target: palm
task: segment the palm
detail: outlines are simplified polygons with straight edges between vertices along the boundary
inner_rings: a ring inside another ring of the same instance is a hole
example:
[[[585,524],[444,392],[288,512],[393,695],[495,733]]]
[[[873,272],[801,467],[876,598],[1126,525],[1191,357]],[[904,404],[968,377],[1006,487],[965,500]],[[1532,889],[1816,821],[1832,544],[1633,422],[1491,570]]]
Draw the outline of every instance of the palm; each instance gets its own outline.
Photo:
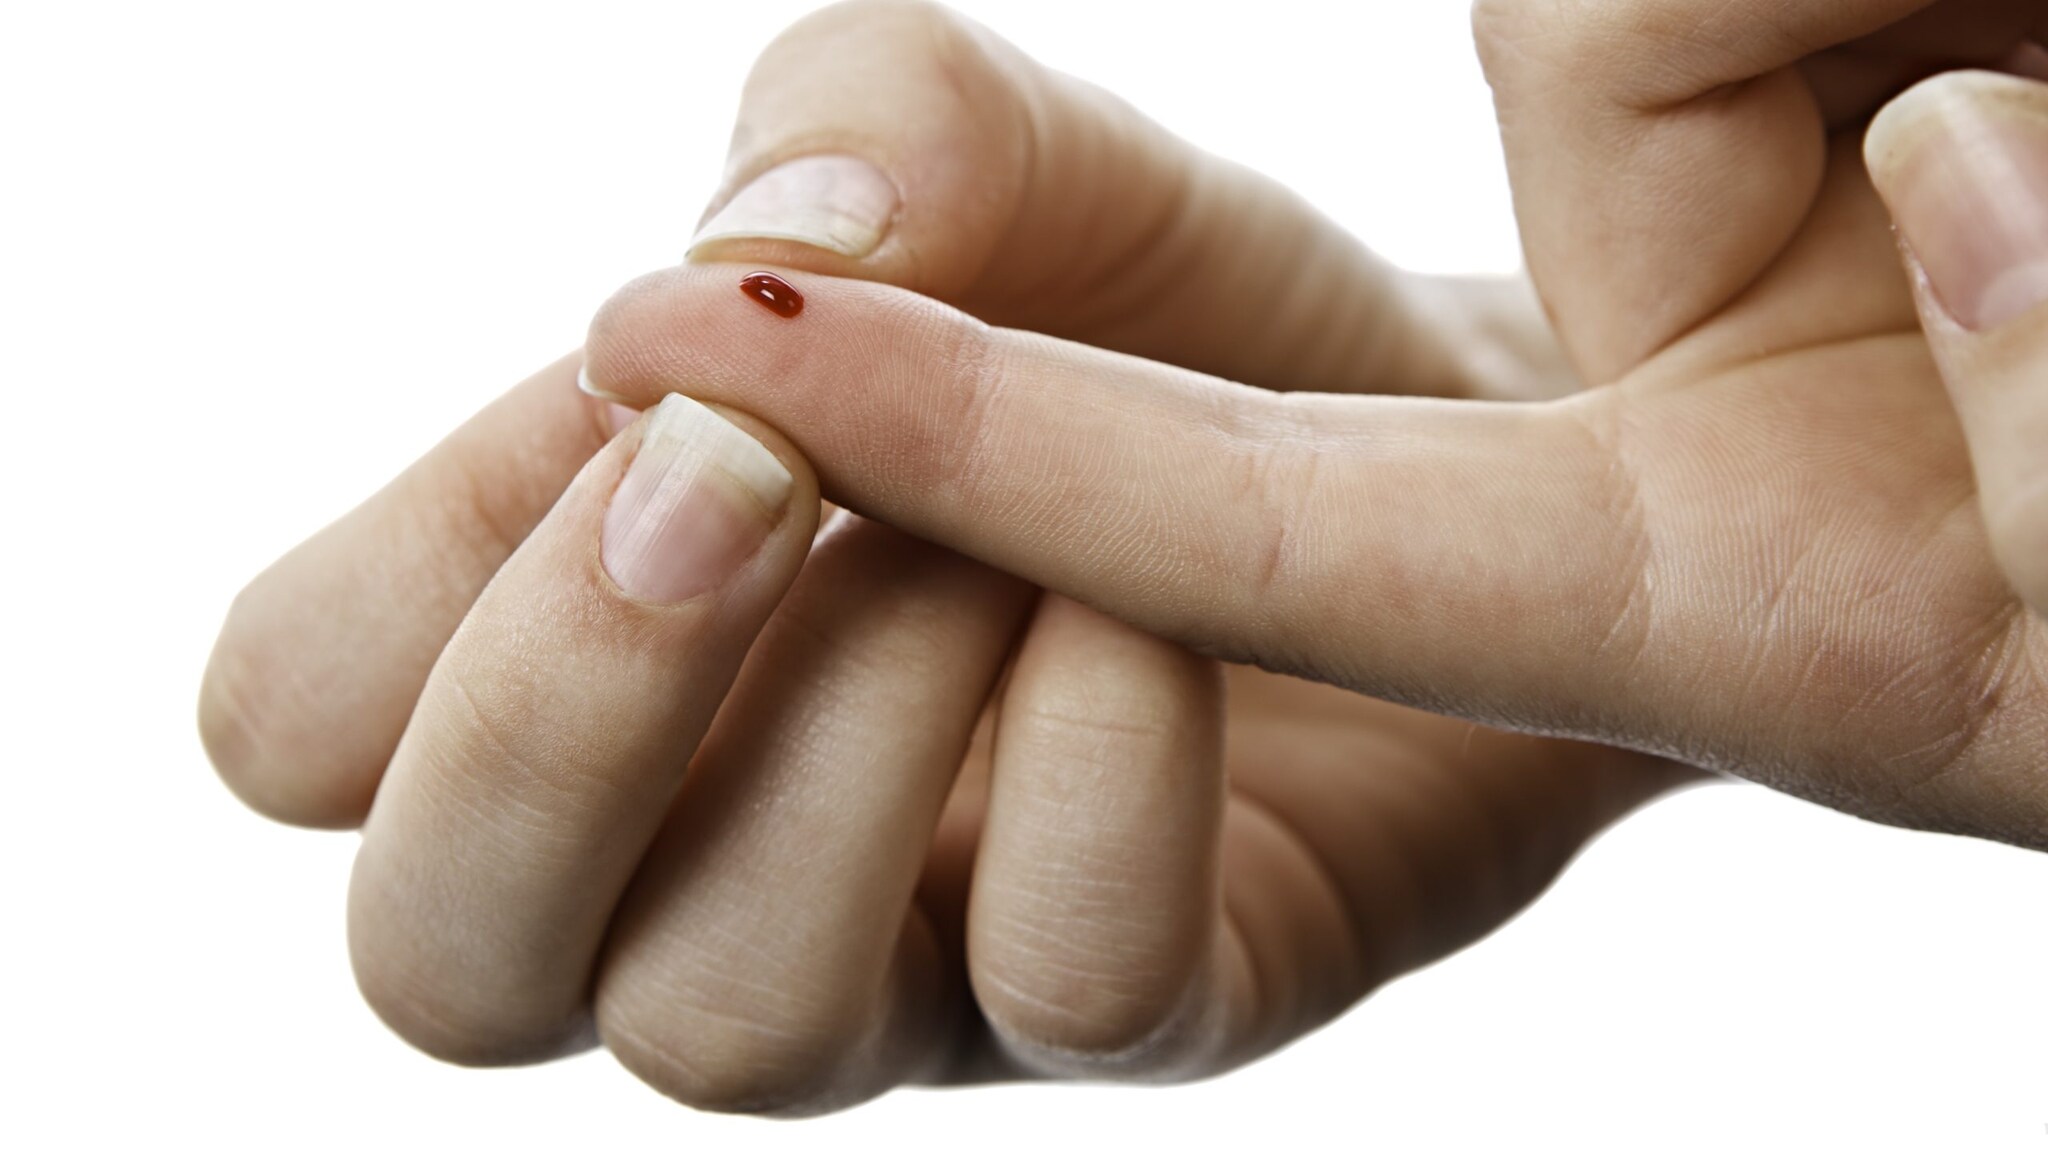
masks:
[[[1626,620],[1611,640],[1652,656],[1682,648],[1701,676],[1741,687],[1715,704],[1739,720],[1737,743],[1669,750],[1697,762],[1738,763],[1743,774],[1873,818],[1905,821],[1904,809],[1968,810],[1948,794],[2018,783],[1996,778],[2014,758],[1986,751],[2042,725],[2048,634],[1997,570],[1980,517],[1968,451],[1920,330],[1885,210],[1866,177],[1856,125],[1919,64],[1884,54],[1882,38],[1810,59],[1801,69],[1831,130],[1820,188],[1791,238],[1767,253],[1756,280],[1731,287],[1699,324],[1584,402],[1625,463],[1656,462],[1630,471],[1641,538],[1632,543],[1643,564]],[[1814,741],[1783,738],[1811,716],[1834,717],[1832,732]],[[1784,132],[1802,133],[1815,114],[1787,100]],[[2012,835],[1959,820],[1953,831]]]

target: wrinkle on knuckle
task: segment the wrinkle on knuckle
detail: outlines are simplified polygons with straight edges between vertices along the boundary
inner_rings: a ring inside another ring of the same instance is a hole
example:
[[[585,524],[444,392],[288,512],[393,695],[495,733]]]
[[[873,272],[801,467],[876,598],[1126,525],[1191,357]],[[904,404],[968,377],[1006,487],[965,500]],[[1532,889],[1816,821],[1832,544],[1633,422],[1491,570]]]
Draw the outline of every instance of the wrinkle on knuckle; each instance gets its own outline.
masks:
[[[465,661],[450,661],[442,678],[443,696],[455,706],[450,726],[453,733],[443,745],[447,758],[459,764],[465,774],[487,777],[492,792],[533,790],[561,794],[567,790],[557,769],[535,753],[549,742],[535,731],[539,709],[529,693],[468,669]]]
[[[1024,925],[1005,925],[1003,948],[976,960],[971,979],[984,1019],[1008,1048],[1042,1071],[1054,1074],[1130,1079],[1171,1079],[1187,1070],[1198,978],[1155,962],[1144,966],[1106,940],[1079,952],[1065,933],[1018,931]]]
[[[984,886],[969,953],[971,981],[984,1018],[1003,1040],[1036,1054],[1036,1063],[1055,1071],[1133,1075],[1156,1071],[1186,1055],[1193,1011],[1203,990],[1200,948],[1190,948],[1191,936],[1207,918],[1188,915],[1189,908],[1147,905],[1160,896],[1158,882],[1135,874],[1130,856],[1145,846],[1127,843],[1122,851],[1106,849],[1107,860],[1040,861]]]
[[[935,461],[932,475],[922,478],[941,492],[946,502],[958,507],[977,507],[988,496],[984,483],[997,472],[1002,401],[1012,382],[1010,359],[987,327],[962,315],[952,324],[938,327],[925,341],[933,348],[929,378],[922,383],[921,391],[932,398],[929,417],[936,442],[924,457]]]
[[[444,786],[434,789],[435,797],[485,833],[486,843],[516,845],[521,853],[546,861],[575,851],[588,840],[585,830],[622,808],[629,789],[608,772],[590,770],[576,735],[549,719],[548,703],[528,687],[478,675],[458,661],[448,661],[442,676],[440,723],[426,726],[420,754],[439,760],[445,770],[431,775]]]
[[[1642,472],[1632,449],[1625,404],[1609,404],[1591,407],[1566,405],[1557,409],[1580,427],[1591,447],[1589,457],[1604,462],[1594,481],[1597,504],[1607,511],[1613,561],[1605,566],[1614,576],[1613,607],[1596,618],[1608,621],[1590,649],[1597,663],[1606,667],[1615,683],[1630,683],[1652,651],[1657,617],[1656,551],[1649,524]]]
[[[414,972],[376,947],[352,948],[356,983],[362,997],[384,1024],[409,1045],[435,1059],[466,1067],[500,1067],[538,1063],[568,1055],[588,1047],[595,1040],[588,1019],[578,1013],[567,1017],[537,1017],[523,1006],[499,996],[479,994],[471,981],[453,979],[446,971]]]
[[[863,1032],[829,1013],[811,1014],[775,985],[745,976],[701,970],[690,962],[668,957],[657,971],[636,965],[608,969],[599,980],[596,1002],[597,1029],[605,1044],[634,1074],[672,1099],[701,1110],[730,1113],[803,1115],[832,1110],[847,1102],[850,1068],[858,1062]]]
[[[1234,488],[1226,494],[1229,521],[1238,529],[1223,543],[1232,550],[1228,556],[1208,556],[1208,563],[1230,574],[1227,586],[1234,587],[1251,619],[1269,622],[1298,615],[1304,574],[1318,571],[1326,525],[1318,521],[1329,504],[1326,491],[1333,475],[1313,437],[1287,417],[1274,427],[1266,420],[1246,415],[1229,438]],[[1280,414],[1291,413],[1289,396],[1274,401]]]
[[[1297,512],[1293,505],[1300,497],[1280,495],[1288,486],[1274,477],[1282,452],[1272,446],[1259,446],[1246,457],[1243,499],[1246,504],[1258,510],[1257,521],[1261,530],[1250,553],[1252,560],[1245,575],[1246,590],[1251,601],[1257,604],[1269,603],[1287,575]]]
[[[1153,759],[1141,753],[1164,746],[1178,746],[1179,702],[1162,697],[1154,682],[1133,683],[1123,676],[1092,668],[1073,668],[1054,679],[1037,684],[1022,702],[1006,702],[1003,722],[1013,736],[1023,738],[1022,755],[1056,778],[1090,778]]]

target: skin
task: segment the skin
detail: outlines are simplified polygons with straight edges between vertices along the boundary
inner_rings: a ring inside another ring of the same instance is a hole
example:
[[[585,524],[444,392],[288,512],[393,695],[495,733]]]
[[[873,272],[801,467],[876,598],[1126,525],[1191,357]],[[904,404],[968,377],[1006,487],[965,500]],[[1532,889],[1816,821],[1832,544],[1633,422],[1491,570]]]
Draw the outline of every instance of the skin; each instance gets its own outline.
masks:
[[[586,369],[602,388],[639,405],[677,389],[723,404],[811,487],[869,518],[840,520],[798,568],[807,499],[721,592],[747,611],[628,604],[591,568],[597,512],[636,434],[606,448],[607,411],[567,392],[572,361],[548,370],[244,594],[210,671],[201,720],[224,776],[267,812],[345,826],[371,808],[351,902],[351,941],[366,996],[401,1033],[434,1053],[480,1063],[542,1058],[601,1039],[650,1084],[699,1107],[803,1114],[843,1106],[905,1081],[1043,1075],[1176,1079],[1222,1071],[1320,1023],[1386,978],[1474,937],[1539,890],[1585,835],[1685,772],[1640,754],[1485,730],[1204,658],[1216,655],[1523,731],[1584,737],[1727,769],[1880,821],[2048,845],[2043,624],[2008,578],[2023,552],[1981,508],[1973,362],[1934,333],[1972,431],[1956,419],[1857,141],[1868,115],[1939,61],[2002,62],[2039,19],[2027,3],[1500,2],[1477,9],[1536,285],[1588,390],[1557,400],[1563,378],[1504,293],[1395,278],[1270,184],[1194,155],[1093,91],[1041,72],[979,30],[925,7],[868,4],[807,20],[768,53],[749,88],[726,192],[782,159],[823,150],[868,155],[905,196],[888,238],[857,260],[786,244],[742,245],[630,285],[593,322]],[[811,303],[793,327],[736,298],[727,259],[782,266]]]
[[[2044,205],[2039,195],[2044,150],[2039,139],[2048,117],[2048,86],[2030,77],[2048,76],[2048,52],[2028,42],[2002,61],[2019,74],[1974,70],[1943,73],[1922,82],[1886,107],[1866,136],[1865,151],[1872,178],[1894,214],[1922,325],[1968,441],[1982,509],[1994,554],[2015,589],[2038,614],[2048,610],[2048,462],[2038,448],[2048,437],[2048,390],[2038,385],[2048,364],[2048,330],[2028,317],[2036,302],[2026,294],[1992,295],[2000,284],[2041,283]]]
[[[401,1035],[434,1055],[478,1065],[542,1060],[601,1042],[647,1082],[694,1107],[796,1115],[840,1108],[902,1083],[1040,1076],[1180,1080],[1229,1070],[1325,1022],[1383,982],[1481,936],[1540,892],[1583,842],[1624,811],[1696,775],[1636,752],[1499,732],[1208,658],[946,548],[845,512],[817,531],[820,482],[875,505],[847,472],[846,440],[864,430],[879,450],[936,429],[878,374],[865,413],[842,404],[837,442],[751,415],[777,393],[723,397],[722,412],[779,456],[797,487],[763,544],[708,593],[677,606],[634,601],[599,561],[603,512],[641,432],[573,387],[574,355],[511,390],[376,496],[261,574],[235,602],[201,691],[201,733],[225,781],[257,810],[300,824],[364,829],[349,905],[351,954],[366,999]],[[726,191],[796,150],[871,148],[905,198],[887,240],[860,261],[785,243],[731,245],[694,256],[711,323],[787,327],[699,332],[692,340],[821,350],[882,319],[878,352],[917,350],[894,325],[1001,323],[1173,363],[1269,386],[1517,399],[1569,391],[1570,377],[1522,290],[1399,277],[1280,188],[1188,148],[1095,90],[1043,70],[976,27],[925,5],[862,4],[815,15],[769,48],[748,85]],[[777,319],[731,291],[743,261],[784,266],[811,302],[798,322]],[[595,334],[608,371],[663,363],[629,334],[646,327],[614,306]]]
[[[2007,498],[1979,503],[1979,462],[1947,391],[1860,145],[1868,118],[1896,92],[1941,66],[2002,61],[2033,38],[2039,4],[1726,0],[1497,0],[1476,9],[1481,54],[1495,93],[1532,274],[1586,390],[1542,403],[1273,392],[1011,328],[877,284],[791,274],[809,302],[802,329],[767,337],[717,270],[684,266],[635,281],[604,307],[590,328],[588,373],[597,386],[638,403],[675,389],[747,408],[802,446],[832,499],[1196,650],[1503,727],[1608,742],[1723,770],[1880,822],[2048,848],[2048,626],[2007,575],[2026,542],[1991,539],[2019,524]],[[2042,340],[2048,310],[2011,321],[2003,347]],[[1973,426],[1993,427],[1982,393],[1968,393]],[[1970,366],[1943,343],[1960,395]]]

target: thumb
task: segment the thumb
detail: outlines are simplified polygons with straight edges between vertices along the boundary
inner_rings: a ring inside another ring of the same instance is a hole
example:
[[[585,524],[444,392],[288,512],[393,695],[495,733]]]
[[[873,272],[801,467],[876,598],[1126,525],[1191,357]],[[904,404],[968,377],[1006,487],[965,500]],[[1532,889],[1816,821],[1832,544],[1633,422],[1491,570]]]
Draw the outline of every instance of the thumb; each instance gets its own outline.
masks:
[[[866,282],[787,273],[805,304],[792,320],[749,302],[740,288],[745,267],[689,265],[639,279],[602,307],[587,338],[586,388],[640,407],[673,390],[753,413],[784,432],[816,464],[828,498],[1204,652],[1469,716],[1554,731],[1595,729],[1611,714],[1616,693],[1646,690],[1646,677],[1627,677],[1628,643],[1612,641],[1641,569],[1640,528],[1608,438],[1593,431],[1601,393],[1543,405],[1268,392],[1093,347],[985,324],[925,297]]]
[[[1470,395],[1511,384],[1484,351],[1493,325],[1538,335],[1539,354],[1554,353],[1533,301],[1515,286],[1441,282],[1397,272],[1286,187],[1188,144],[1105,91],[1040,64],[990,31],[934,3],[857,0],[824,9],[799,21],[763,50],[745,85],[724,177],[687,255],[692,262],[753,262],[896,285],[954,304],[989,322],[1056,335],[1273,388]]]
[[[1922,83],[1894,101],[1873,123],[1865,145],[1869,168],[1899,227],[1916,290],[1922,322],[1967,437],[1982,509],[1994,552],[2017,593],[2038,613],[2048,614],[2048,85],[1989,72],[1954,72]]]

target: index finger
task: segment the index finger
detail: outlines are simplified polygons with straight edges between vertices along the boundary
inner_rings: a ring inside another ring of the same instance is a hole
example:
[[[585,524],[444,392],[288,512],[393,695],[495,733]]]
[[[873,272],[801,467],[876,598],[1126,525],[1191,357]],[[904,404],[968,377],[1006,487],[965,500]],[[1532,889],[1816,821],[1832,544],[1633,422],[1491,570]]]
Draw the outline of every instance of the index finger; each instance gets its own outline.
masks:
[[[827,498],[1208,654],[1344,683],[1378,695],[1498,715],[1529,700],[1529,685],[1575,678],[1557,665],[1558,653],[1587,654],[1577,673],[1611,659],[1599,642],[1631,587],[1631,524],[1615,515],[1618,471],[1580,409],[1564,404],[1279,394],[1027,332],[990,327],[939,303],[875,283],[788,274],[809,303],[791,320],[746,301],[734,267],[684,266],[641,278],[617,294],[594,319],[587,344],[588,386],[636,407],[678,389],[758,416],[790,437],[816,468]]]

